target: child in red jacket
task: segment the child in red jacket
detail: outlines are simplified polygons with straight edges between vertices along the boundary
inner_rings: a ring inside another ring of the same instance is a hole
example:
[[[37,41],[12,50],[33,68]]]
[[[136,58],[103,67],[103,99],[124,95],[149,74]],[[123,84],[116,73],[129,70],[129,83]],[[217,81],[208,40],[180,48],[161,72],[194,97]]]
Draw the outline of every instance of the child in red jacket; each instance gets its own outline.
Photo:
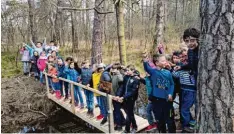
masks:
[[[49,63],[48,66],[48,75],[52,77],[52,83],[55,91],[54,91],[56,95],[57,100],[58,99],[61,99],[61,95],[60,88],[59,79],[55,77],[59,76],[58,75],[58,72],[56,68],[55,69],[55,64]]]
[[[45,51],[42,51],[38,60],[37,59],[37,64],[38,68],[40,71],[40,82],[42,86],[43,84],[43,72],[46,67],[47,58],[46,55]]]

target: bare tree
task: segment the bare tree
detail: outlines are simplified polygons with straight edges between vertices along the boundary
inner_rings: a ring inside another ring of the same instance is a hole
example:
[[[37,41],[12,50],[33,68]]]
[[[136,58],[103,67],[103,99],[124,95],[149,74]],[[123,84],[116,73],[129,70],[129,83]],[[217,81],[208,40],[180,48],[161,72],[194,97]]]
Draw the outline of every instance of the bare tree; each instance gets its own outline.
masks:
[[[35,22],[35,18],[34,11],[35,9],[34,0],[28,0],[29,10],[29,19],[30,29],[33,43],[34,42],[38,41],[37,40],[37,30]]]
[[[234,33],[233,29],[234,23],[234,11],[232,7],[234,4],[233,0],[220,1],[212,0],[201,0],[201,5],[200,9],[201,15],[201,29],[202,35],[201,39],[199,68],[198,81],[198,91],[197,100],[199,105],[198,108],[199,113],[198,116],[199,132],[208,133],[229,133],[233,132],[233,127],[232,116],[234,116],[234,50],[233,48],[234,44]]]

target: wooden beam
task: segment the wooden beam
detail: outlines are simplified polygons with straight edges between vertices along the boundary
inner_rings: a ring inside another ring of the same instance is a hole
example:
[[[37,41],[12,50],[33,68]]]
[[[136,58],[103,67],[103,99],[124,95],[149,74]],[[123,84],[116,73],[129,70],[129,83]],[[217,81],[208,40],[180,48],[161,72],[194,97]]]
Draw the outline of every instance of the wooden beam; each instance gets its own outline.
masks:
[[[45,75],[46,83],[47,95],[49,99],[49,92],[50,94],[49,89],[48,76],[48,75],[44,73]]]
[[[71,83],[71,90],[72,104],[72,113],[75,114],[75,106],[74,93],[74,84]]]

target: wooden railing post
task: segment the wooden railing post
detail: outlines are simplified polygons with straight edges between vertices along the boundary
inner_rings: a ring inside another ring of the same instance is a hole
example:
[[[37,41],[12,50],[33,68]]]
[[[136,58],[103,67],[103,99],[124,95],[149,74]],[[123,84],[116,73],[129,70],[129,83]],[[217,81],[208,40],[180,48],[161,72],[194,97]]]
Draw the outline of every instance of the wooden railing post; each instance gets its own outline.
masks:
[[[108,112],[109,118],[108,116],[109,124],[109,133],[114,133],[114,124],[113,113],[112,98],[111,96],[107,94],[107,98],[108,108]]]
[[[74,93],[74,85],[75,84],[71,83],[71,90],[72,104],[72,111],[75,115],[75,106]]]
[[[49,99],[49,92],[50,94],[49,89],[48,76],[48,75],[43,73],[45,76],[46,83],[47,95]]]

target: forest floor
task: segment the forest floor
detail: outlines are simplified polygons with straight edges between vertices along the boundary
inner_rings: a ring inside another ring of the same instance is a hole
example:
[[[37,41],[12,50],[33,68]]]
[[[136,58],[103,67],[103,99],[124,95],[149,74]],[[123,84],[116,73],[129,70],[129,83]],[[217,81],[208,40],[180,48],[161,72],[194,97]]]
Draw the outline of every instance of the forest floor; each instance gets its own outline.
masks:
[[[12,133],[12,132],[16,133],[20,130],[25,126],[35,126],[38,130],[42,129],[41,126],[43,126],[43,122],[48,118],[51,113],[56,110],[56,107],[53,102],[49,101],[49,100],[46,95],[46,90],[45,88],[40,86],[39,82],[33,80],[27,76],[14,76],[16,77],[8,78],[2,78],[1,85],[1,116],[2,124],[1,128],[2,132],[7,133]]]

